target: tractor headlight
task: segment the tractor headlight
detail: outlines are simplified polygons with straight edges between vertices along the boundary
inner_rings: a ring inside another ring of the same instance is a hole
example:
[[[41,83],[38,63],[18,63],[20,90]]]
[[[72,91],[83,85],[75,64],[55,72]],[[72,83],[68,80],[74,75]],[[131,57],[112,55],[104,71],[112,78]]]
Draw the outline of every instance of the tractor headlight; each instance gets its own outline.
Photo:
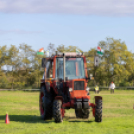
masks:
[[[86,91],[89,91],[91,89],[88,87],[87,86]]]
[[[72,92],[74,90],[71,88],[69,88],[69,92]]]

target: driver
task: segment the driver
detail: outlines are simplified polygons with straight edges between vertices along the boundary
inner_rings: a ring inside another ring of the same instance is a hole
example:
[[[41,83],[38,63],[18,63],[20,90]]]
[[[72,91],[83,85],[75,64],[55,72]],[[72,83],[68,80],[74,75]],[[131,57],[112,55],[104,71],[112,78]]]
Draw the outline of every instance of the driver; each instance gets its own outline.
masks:
[[[59,78],[63,78],[63,72],[64,74],[63,69],[63,62],[61,62],[60,61],[59,66],[57,70],[57,75]],[[67,75],[70,74],[69,68],[68,70],[66,66],[66,73]]]

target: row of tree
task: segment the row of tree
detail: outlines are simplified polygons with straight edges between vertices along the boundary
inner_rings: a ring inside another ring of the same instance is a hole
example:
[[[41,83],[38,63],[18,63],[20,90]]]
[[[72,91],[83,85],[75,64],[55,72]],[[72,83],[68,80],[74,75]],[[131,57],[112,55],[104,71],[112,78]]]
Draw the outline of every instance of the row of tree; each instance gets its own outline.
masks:
[[[41,60],[42,56],[37,55],[35,51],[29,46],[26,44],[20,44],[19,48],[13,45],[12,44],[10,48],[8,48],[5,46],[0,47],[0,69],[1,67],[0,74],[0,87],[3,88],[25,88],[31,86],[32,86],[35,88],[39,87],[39,80],[41,76],[41,72],[43,75],[43,70],[41,70]]]
[[[89,81],[89,86],[93,86],[97,83],[102,86],[108,86],[111,81],[115,82],[117,86],[133,86],[134,80],[134,55],[132,52],[128,51],[126,44],[120,40],[116,40],[112,38],[107,38],[106,41],[100,41],[98,45],[99,46],[103,49],[104,53],[100,58],[99,66],[96,67],[94,64],[94,58],[97,54],[96,53],[96,47],[98,46],[95,46],[84,53],[86,57],[87,61],[88,72],[89,74],[93,74],[94,78],[94,81]],[[26,87],[33,88],[39,88],[40,79],[41,79],[43,73],[43,69],[41,67],[41,60],[43,56],[39,55],[36,54],[38,53],[31,48],[31,47],[26,44],[20,44],[19,48],[11,44],[10,48],[7,48],[7,46],[1,46],[0,49],[0,88],[28,88]],[[66,47],[63,45],[61,45],[56,48],[55,48],[54,44],[50,44],[46,47],[45,51],[49,50],[50,54],[54,52],[56,50],[60,52],[75,52],[76,50],[77,49],[82,52],[78,47],[74,46],[70,46]]]

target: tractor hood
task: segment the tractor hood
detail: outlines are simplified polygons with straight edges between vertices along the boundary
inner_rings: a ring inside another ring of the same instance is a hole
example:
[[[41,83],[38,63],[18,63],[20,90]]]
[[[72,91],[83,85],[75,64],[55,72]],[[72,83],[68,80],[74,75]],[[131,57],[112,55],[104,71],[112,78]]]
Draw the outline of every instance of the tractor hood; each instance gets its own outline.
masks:
[[[71,99],[78,98],[86,98],[90,99],[90,96],[87,96],[87,92],[85,90],[81,91],[83,90],[77,90],[79,91],[74,91],[70,92],[70,97]]]
[[[87,81],[84,79],[75,79],[73,80],[72,80],[68,83],[70,83],[69,86],[70,98],[73,98],[71,99],[76,98],[84,98],[82,97],[86,98],[85,97],[87,98],[87,90],[86,92],[87,85]]]

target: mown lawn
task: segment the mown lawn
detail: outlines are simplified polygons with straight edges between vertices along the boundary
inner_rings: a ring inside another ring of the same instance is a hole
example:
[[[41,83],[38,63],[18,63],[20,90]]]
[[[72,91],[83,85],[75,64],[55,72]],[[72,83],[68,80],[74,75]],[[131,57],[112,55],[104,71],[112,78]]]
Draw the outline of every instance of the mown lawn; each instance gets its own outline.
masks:
[[[90,114],[89,119],[84,120],[75,118],[74,109],[68,110],[67,109],[64,119],[63,123],[59,123],[57,124],[52,120],[44,121],[40,119],[39,108],[39,92],[34,92],[12,91],[0,91],[0,134],[9,134],[7,133],[16,134],[50,134],[87,134],[91,133],[96,134],[134,134],[134,111],[133,107],[134,101],[134,91],[130,90],[129,91],[123,90],[121,90],[117,91],[116,89],[115,94],[110,94],[110,92],[108,91],[104,91],[100,92],[100,94],[103,98],[103,120],[101,123],[97,123],[94,121],[94,117],[92,115],[92,111]],[[10,124],[5,124],[6,111],[7,112],[8,112],[10,120]],[[93,102],[94,94],[95,96],[94,92],[90,92],[91,98],[91,102]]]

